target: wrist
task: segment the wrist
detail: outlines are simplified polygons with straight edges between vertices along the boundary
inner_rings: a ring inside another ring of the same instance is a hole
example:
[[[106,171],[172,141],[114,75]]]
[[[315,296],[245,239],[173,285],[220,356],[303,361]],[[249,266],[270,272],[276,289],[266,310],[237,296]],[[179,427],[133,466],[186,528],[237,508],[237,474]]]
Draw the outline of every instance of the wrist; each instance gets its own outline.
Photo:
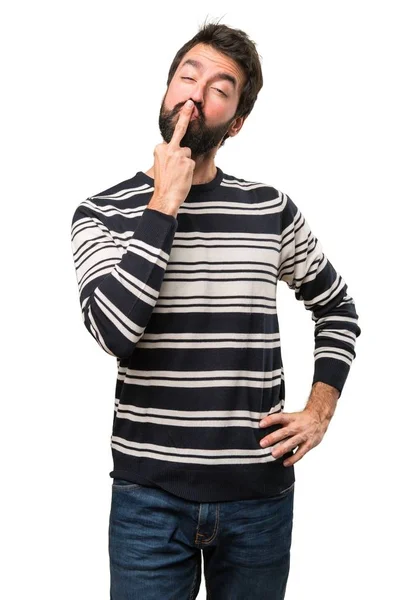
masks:
[[[157,210],[166,214],[174,216],[175,218],[177,217],[178,209],[169,201],[164,197],[153,195],[148,204],[147,207],[154,210]]]
[[[338,398],[340,394],[338,389],[328,384],[321,382],[316,382],[313,386],[308,400],[305,409],[316,414],[321,422],[327,420],[329,421],[333,416],[336,408]]]

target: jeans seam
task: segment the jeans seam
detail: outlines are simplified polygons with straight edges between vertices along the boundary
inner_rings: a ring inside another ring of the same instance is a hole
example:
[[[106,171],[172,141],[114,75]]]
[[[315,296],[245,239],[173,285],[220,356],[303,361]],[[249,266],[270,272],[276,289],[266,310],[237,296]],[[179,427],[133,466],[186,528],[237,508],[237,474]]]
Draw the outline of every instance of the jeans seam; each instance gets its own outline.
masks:
[[[278,494],[267,498],[268,499],[278,499],[285,496],[286,494],[290,492],[293,487],[294,489],[295,482],[293,482],[290,486],[283,490]]]
[[[219,521],[220,507],[218,503],[216,506],[216,518],[214,530],[212,533],[211,537],[205,540],[203,540],[197,541],[197,538],[203,534],[199,534],[199,525],[196,534],[196,539],[195,543],[206,544],[207,544],[214,540],[217,534],[218,527]],[[200,513],[199,516],[200,518]]]
[[[119,484],[121,483],[115,483],[116,480],[117,482],[119,478],[114,478],[114,480],[112,483],[112,488],[115,489],[125,489],[129,490],[134,489],[138,487],[143,487],[141,484],[137,483],[129,482],[131,483],[125,483]],[[126,481],[128,480],[123,480]]]
[[[194,577],[191,588],[189,598],[189,600],[193,600],[193,595],[195,590],[195,586],[197,581],[199,565],[196,561],[196,567]]]

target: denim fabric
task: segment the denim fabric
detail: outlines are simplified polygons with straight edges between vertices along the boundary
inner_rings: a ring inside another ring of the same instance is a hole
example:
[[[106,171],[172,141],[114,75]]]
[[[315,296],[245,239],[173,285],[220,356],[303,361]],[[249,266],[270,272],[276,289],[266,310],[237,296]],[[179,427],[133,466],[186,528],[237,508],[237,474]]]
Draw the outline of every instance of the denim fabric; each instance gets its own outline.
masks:
[[[158,488],[152,488],[120,479],[113,479],[109,528],[110,600],[192,600],[198,596],[202,573],[202,554],[207,600],[280,600],[284,598],[289,571],[293,516],[294,483],[279,495],[269,498],[234,501],[202,503],[185,500]]]

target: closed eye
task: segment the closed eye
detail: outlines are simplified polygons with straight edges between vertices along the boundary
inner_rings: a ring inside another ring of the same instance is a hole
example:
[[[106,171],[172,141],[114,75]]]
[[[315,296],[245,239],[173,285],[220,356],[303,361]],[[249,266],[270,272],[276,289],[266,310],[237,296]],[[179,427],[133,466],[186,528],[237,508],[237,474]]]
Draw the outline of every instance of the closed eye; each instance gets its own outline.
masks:
[[[217,88],[215,88],[218,92],[227,97],[227,93],[226,95],[221,89]],[[189,77],[186,77],[182,76],[181,79],[185,79],[194,81],[194,79]]]

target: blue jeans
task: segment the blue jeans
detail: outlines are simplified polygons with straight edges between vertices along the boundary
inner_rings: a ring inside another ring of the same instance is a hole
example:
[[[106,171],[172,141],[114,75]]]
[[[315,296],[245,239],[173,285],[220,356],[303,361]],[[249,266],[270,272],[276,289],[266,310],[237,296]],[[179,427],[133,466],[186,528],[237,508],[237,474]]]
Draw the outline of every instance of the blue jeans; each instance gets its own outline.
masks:
[[[203,552],[205,586],[208,600],[280,600],[284,599],[289,570],[293,515],[294,484],[278,496],[260,499],[203,503],[188,501],[158,488],[152,488],[120,479],[113,479],[109,528],[110,600],[191,600],[197,597],[200,586],[202,569],[200,556]]]

